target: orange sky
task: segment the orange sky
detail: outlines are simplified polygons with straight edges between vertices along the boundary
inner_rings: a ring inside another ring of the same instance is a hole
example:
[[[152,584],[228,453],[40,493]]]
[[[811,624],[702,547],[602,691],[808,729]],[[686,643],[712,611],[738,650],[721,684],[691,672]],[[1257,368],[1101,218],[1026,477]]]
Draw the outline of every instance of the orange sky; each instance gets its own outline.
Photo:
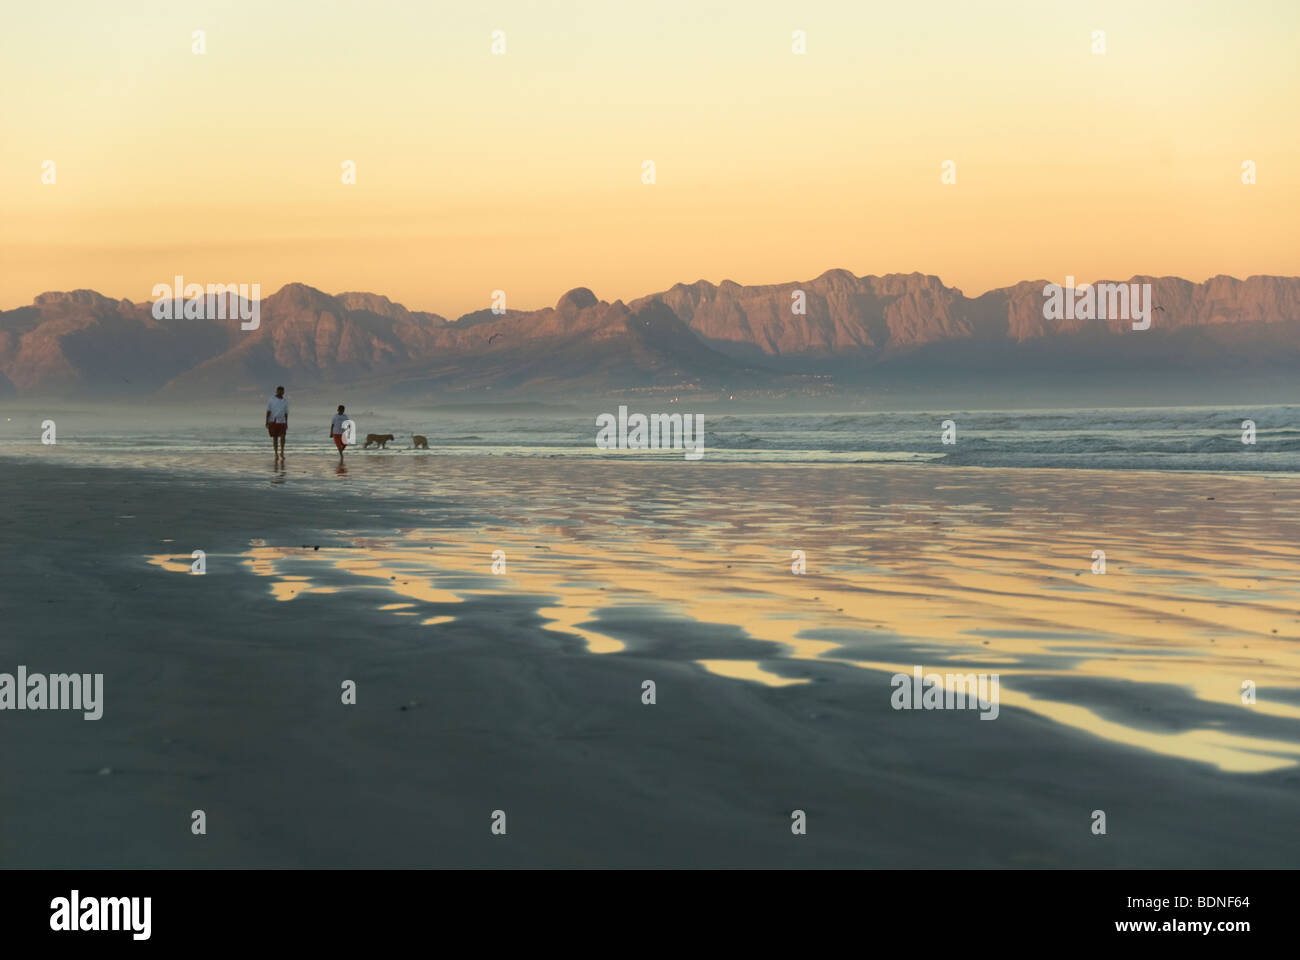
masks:
[[[21,306],[42,290],[88,287],[138,301],[178,273],[195,282],[260,282],[265,294],[294,279],[334,292],[363,289],[449,316],[488,306],[494,289],[505,289],[510,308],[551,305],[566,288],[586,284],[604,299],[629,298],[697,278],[757,283],[808,278],[836,266],[861,274],[922,270],[972,293],[1024,279],[1175,274],[1199,281],[1214,274],[1300,274],[1300,73],[1294,63],[1300,4],[1281,2],[930,3],[887,12],[859,2],[572,2],[418,5],[402,2],[205,2],[142,0],[126,6],[85,1],[10,10],[0,56],[0,185],[0,307]],[[341,163],[356,161],[357,184],[341,183]],[[1257,164],[1257,184],[1241,183],[1243,160]],[[792,31],[806,30],[806,54],[792,53]],[[494,29],[505,30],[506,54],[491,54]],[[206,30],[206,54],[192,53],[193,30]],[[656,162],[656,184],[642,184],[642,161]],[[956,163],[956,184],[940,183],[943,161]],[[1093,54],[1093,30],[1105,30],[1106,53]],[[54,160],[55,183],[41,183],[44,161]]]

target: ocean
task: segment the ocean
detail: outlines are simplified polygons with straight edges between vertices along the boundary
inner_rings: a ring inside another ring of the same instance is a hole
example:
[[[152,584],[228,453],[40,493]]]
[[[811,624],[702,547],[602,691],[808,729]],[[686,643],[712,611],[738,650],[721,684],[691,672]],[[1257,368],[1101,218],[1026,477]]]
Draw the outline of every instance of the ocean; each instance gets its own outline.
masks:
[[[628,402],[631,413],[701,413],[705,430],[702,462],[835,464],[896,463],[1008,468],[1156,470],[1295,473],[1300,470],[1300,405],[1221,407],[1190,406],[1021,410],[947,410],[827,413],[724,413],[683,404],[640,405]],[[109,465],[119,461],[177,469],[227,470],[240,468],[229,457],[270,452],[259,404],[203,408],[65,406],[47,412],[29,402],[1,413],[0,454],[68,457],[83,463]],[[620,458],[683,461],[681,450],[599,449],[596,420],[601,413],[617,414],[617,403],[602,409],[534,413],[375,407],[353,413],[359,439],[369,432],[395,434],[386,450],[350,448],[350,456],[490,456],[596,459]],[[335,457],[327,429],[333,410],[324,404],[307,416],[299,403],[291,412],[288,450],[293,457]],[[41,444],[43,421],[54,420],[56,445]],[[428,436],[429,451],[412,450],[413,434]],[[946,420],[952,422],[952,443],[941,442]],[[1247,433],[1247,420],[1253,425],[1253,443]]]

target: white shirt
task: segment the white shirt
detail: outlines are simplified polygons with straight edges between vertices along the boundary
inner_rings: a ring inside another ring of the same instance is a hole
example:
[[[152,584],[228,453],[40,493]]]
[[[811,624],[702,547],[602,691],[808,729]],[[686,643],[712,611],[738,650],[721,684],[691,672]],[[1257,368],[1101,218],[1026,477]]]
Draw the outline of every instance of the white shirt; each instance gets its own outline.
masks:
[[[287,398],[283,398],[272,396],[267,403],[267,410],[271,415],[270,422],[279,423],[287,423],[287,416],[289,408]]]
[[[344,425],[351,419],[345,414],[337,414],[332,418],[331,429],[331,435],[343,435],[344,431]]]

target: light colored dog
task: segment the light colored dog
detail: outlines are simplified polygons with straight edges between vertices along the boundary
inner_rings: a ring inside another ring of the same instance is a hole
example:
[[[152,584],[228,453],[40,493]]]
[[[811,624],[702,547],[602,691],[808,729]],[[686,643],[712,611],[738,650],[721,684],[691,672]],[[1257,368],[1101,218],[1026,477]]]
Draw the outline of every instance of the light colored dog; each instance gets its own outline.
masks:
[[[377,444],[379,448],[384,449],[387,442],[394,440],[394,435],[390,434],[372,434],[367,435],[363,448],[368,448],[373,444]]]
[[[417,449],[429,449],[427,437],[420,435],[413,435],[412,439],[414,448]]]

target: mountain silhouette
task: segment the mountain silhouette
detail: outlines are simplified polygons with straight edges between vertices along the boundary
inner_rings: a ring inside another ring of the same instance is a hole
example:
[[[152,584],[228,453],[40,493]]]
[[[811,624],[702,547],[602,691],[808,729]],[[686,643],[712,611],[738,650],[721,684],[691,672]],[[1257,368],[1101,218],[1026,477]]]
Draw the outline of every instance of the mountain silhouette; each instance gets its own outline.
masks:
[[[297,387],[357,386],[395,396],[497,398],[650,390],[799,392],[834,384],[848,389],[891,376],[924,377],[953,372],[999,376],[1051,372],[1250,369],[1257,365],[1283,371],[1300,365],[1300,277],[1215,277],[1200,284],[1174,277],[1135,277],[1115,282],[1151,283],[1152,328],[1135,332],[1129,319],[1046,319],[1042,280],[1027,281],[972,297],[920,273],[857,277],[845,270],[830,270],[811,280],[768,285],[685,283],[626,303],[602,301],[585,286],[567,291],[553,307],[538,310],[476,311],[454,320],[409,309],[376,293],[350,292],[332,295],[296,282],[261,300],[259,329],[244,331],[233,308],[234,319],[154,319],[151,304],[111,299],[89,290],[43,293],[29,306],[0,312],[0,396],[214,396],[264,393],[271,382]]]

